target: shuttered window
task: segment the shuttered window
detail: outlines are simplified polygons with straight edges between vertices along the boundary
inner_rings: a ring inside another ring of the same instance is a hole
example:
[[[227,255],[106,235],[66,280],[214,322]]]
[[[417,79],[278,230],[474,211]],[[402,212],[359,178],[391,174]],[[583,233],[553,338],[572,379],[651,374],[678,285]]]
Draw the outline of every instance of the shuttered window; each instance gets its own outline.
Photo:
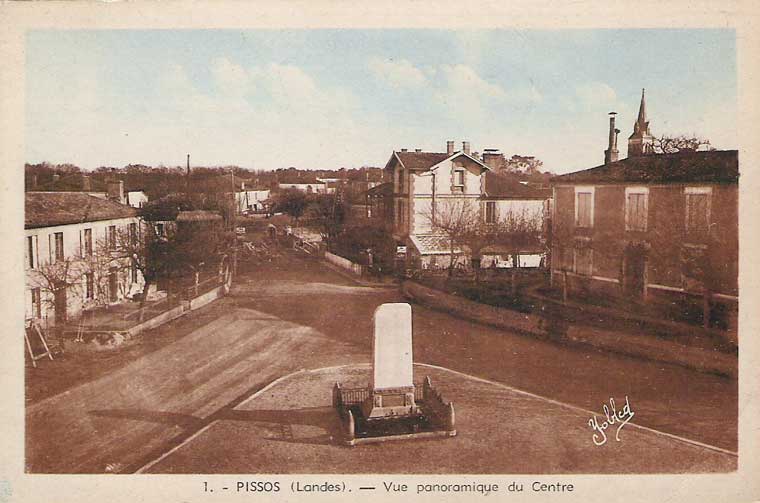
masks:
[[[593,226],[593,192],[576,192],[576,199],[577,210],[576,221],[576,226],[579,227],[589,228]]]
[[[626,214],[625,218],[626,226],[626,230],[631,231],[638,231],[643,232],[647,230],[648,200],[648,194],[645,192],[629,192],[626,198]]]

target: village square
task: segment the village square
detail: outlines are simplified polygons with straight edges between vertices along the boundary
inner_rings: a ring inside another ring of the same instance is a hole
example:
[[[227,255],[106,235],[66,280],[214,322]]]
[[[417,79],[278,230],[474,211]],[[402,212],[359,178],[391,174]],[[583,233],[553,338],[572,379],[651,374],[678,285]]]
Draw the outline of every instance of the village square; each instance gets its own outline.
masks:
[[[571,105],[550,112],[563,132],[556,135],[532,115],[542,107],[539,90],[527,87],[508,100],[489,65],[478,74],[465,61],[415,66],[408,60],[369,58],[366,73],[378,89],[322,92],[290,63],[246,64],[220,58],[207,76],[175,65],[160,83],[173,91],[162,94],[126,77],[114,88],[153,97],[177,122],[212,109],[226,118],[219,122],[199,120],[203,134],[163,124],[185,149],[169,152],[165,141],[153,144],[157,157],[142,157],[145,137],[127,154],[96,140],[98,160],[87,151],[54,158],[42,146],[31,147],[24,178],[25,468],[28,473],[297,474],[301,473],[512,474],[727,473],[738,469],[738,240],[739,156],[735,146],[705,133],[671,129],[677,110],[702,110],[691,94],[668,93],[668,84],[632,70],[618,95],[607,85],[573,88]],[[355,105],[373,94],[399,95],[390,139],[375,137],[358,116],[377,117],[380,111]],[[232,136],[256,126],[259,142],[274,142],[278,148],[249,149],[253,164],[235,161]],[[510,122],[498,107],[522,116],[527,125],[492,136],[493,124]],[[416,91],[432,100],[414,109],[422,122],[402,111]],[[438,109],[458,108],[448,127],[436,129]],[[546,479],[532,491],[573,490]],[[120,52],[121,40],[107,38],[101,47]],[[341,35],[327,33],[329,48],[340,47]],[[321,128],[333,130],[335,138],[309,136]],[[295,47],[306,47],[297,34],[285,39]],[[344,154],[364,161],[338,162]],[[172,103],[184,91],[189,101]]]

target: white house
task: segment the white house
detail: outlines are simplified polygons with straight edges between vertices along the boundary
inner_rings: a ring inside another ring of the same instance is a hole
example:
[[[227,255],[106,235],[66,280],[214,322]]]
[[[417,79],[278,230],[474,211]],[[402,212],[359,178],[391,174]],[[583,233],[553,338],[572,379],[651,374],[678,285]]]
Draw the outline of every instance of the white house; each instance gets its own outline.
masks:
[[[236,196],[237,212],[241,213],[245,211],[261,212],[265,210],[268,203],[267,202],[270,198],[270,189],[258,190],[247,189],[243,186],[240,190],[236,191],[235,198]]]
[[[142,208],[148,201],[148,197],[143,190],[132,190],[126,192],[126,204],[127,204],[135,208]]]
[[[124,239],[139,239],[140,223],[135,209],[117,202],[95,197],[83,192],[27,192],[25,196],[25,264],[26,274],[25,307],[26,317],[41,320],[46,327],[62,323],[89,307],[120,302],[142,291],[144,281],[139,270],[127,259],[109,257],[109,250],[116,250],[117,243]]]
[[[424,152],[419,149],[394,151],[385,167],[386,178],[393,182],[392,211],[387,212],[386,219],[399,246],[406,246],[409,259],[424,268],[448,262],[451,253],[450,242],[439,230],[434,229],[432,223],[435,218],[439,221],[447,218],[445,212],[460,211],[491,224],[510,215],[530,219],[541,229],[545,215],[544,208],[551,194],[546,190],[538,190],[516,182],[505,181],[491,172],[491,168],[475,154],[471,154],[469,142],[462,142],[462,150],[454,151],[454,141],[448,141],[446,152]],[[514,265],[537,265],[541,262],[542,250],[525,250],[524,264],[510,256]],[[501,261],[500,250],[493,248],[484,252],[494,255],[493,259]],[[455,250],[463,262],[466,257],[466,250]]]
[[[423,267],[449,256],[450,250],[446,240],[432,228],[432,218],[442,218],[441,213],[457,205],[470,205],[478,209],[484,181],[484,175],[490,168],[471,154],[469,142],[463,142],[462,151],[454,151],[454,141],[448,141],[446,153],[424,152],[418,149],[412,152],[406,150],[394,151],[385,167],[387,179],[393,182],[393,210],[385,217],[392,223],[393,235],[400,245],[407,246],[412,259],[418,259]]]

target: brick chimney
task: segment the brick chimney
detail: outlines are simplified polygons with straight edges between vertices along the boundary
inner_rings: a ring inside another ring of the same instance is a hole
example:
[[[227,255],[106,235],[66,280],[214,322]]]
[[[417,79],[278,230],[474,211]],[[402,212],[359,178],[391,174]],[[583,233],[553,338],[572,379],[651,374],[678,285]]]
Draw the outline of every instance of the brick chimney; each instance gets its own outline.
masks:
[[[107,195],[108,199],[125,205],[124,190],[124,186],[123,181],[119,180],[115,180],[107,182]]]
[[[463,141],[462,144],[462,149],[465,154],[470,155],[470,142],[468,141]]]
[[[454,148],[455,142],[453,141],[448,141],[446,142],[447,146],[447,155],[451,156],[454,152]]]

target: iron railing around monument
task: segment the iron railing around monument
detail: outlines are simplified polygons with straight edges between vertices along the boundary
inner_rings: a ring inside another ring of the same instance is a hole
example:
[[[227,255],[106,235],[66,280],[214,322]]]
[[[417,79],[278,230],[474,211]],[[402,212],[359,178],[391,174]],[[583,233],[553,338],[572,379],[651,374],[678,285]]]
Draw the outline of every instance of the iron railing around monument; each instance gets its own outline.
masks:
[[[337,396],[335,397],[338,401],[338,405],[348,407],[361,404],[370,397],[371,391],[371,387],[351,388],[347,388],[339,387]],[[423,399],[423,382],[415,383],[414,384],[415,401],[421,402]]]

